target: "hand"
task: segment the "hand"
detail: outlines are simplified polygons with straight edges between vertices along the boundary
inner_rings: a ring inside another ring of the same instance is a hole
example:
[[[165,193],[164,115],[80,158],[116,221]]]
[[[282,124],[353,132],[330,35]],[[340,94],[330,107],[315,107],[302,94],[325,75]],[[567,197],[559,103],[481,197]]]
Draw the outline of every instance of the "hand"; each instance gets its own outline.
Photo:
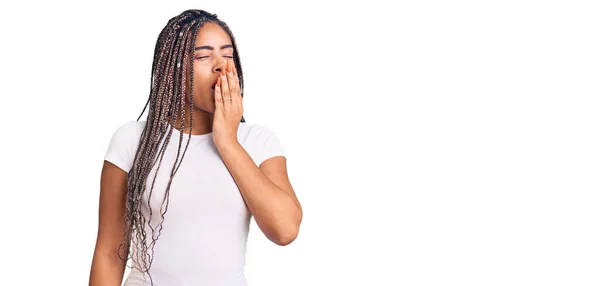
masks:
[[[238,143],[237,138],[237,133],[243,112],[242,98],[240,92],[240,86],[238,77],[233,60],[227,60],[217,81],[215,88],[215,110],[213,122],[213,140],[218,147],[221,144]]]

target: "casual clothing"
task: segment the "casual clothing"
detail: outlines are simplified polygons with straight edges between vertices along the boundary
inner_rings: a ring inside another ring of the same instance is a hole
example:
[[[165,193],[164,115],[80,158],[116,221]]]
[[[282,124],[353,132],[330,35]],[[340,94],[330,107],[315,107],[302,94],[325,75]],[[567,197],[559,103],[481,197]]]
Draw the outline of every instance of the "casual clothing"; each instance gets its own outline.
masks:
[[[184,158],[172,181],[169,193],[168,209],[164,216],[159,237],[149,257],[153,257],[150,273],[155,286],[198,286],[207,285],[248,286],[244,273],[246,245],[251,214],[234,180],[224,163],[213,141],[212,133],[200,135],[192,135]],[[241,122],[238,129],[238,140],[258,166],[267,159],[276,156],[285,156],[283,148],[275,133],[265,126]],[[146,121],[133,121],[120,126],[111,139],[105,159],[127,172],[131,170],[142,133],[145,127]],[[179,139],[181,132],[174,128],[154,183],[151,200],[152,216],[150,223],[155,230],[154,237],[158,235],[158,228],[161,218],[161,206],[179,146]],[[147,274],[138,270],[139,265],[134,264],[124,286],[143,286],[150,285],[150,280]],[[143,213],[147,222],[149,217],[148,198],[158,166],[158,160],[149,174],[144,194]],[[146,239],[148,246],[152,241],[152,229],[146,224]],[[184,150],[190,135],[184,133],[179,158]],[[136,248],[131,250],[133,256],[139,255]]]

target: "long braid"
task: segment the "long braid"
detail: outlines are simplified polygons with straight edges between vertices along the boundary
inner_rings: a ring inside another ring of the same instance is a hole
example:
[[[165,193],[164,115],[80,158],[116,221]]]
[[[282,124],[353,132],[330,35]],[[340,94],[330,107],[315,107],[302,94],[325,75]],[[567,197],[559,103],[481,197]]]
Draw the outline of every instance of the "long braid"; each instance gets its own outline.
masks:
[[[131,257],[139,271],[147,273],[153,286],[150,270],[154,254],[154,247],[160,235],[168,208],[171,183],[185,156],[191,137],[189,137],[182,153],[183,132],[181,132],[176,159],[172,167],[169,179],[160,209],[160,221],[156,230],[152,223],[152,215],[151,198],[155,183],[176,122],[180,119],[181,131],[185,130],[185,108],[189,107],[190,121],[190,135],[193,126],[193,93],[194,71],[193,59],[194,47],[199,29],[207,22],[212,22],[221,26],[230,37],[234,51],[234,59],[240,85],[240,92],[243,98],[243,76],[239,54],[235,40],[228,26],[214,14],[199,10],[186,10],[179,15],[170,19],[159,35],[155,47],[152,69],[151,88],[148,100],[138,120],[149,106],[146,124],[139,141],[132,168],[127,176],[127,192],[124,237],[119,249],[119,257],[126,261]],[[145,203],[144,197],[150,172],[158,162],[149,190],[148,199]],[[186,85],[189,91],[189,106],[186,105],[184,96]],[[151,229],[150,244],[147,243],[146,225]],[[144,205],[149,209],[149,218],[143,216]],[[137,255],[129,253],[130,246],[135,247]],[[190,83],[187,83],[186,72],[189,68]],[[241,122],[246,122],[242,115]]]
[[[161,206],[161,220],[159,224],[160,225],[156,239],[152,241],[153,246],[160,235],[164,220],[164,215],[168,208],[170,188],[173,178],[177,170],[182,161],[183,156],[186,152],[190,142],[191,136],[188,139],[180,161],[179,161],[179,156],[181,148],[181,144],[183,139],[183,131],[180,135],[178,150],[171,174]],[[180,67],[180,63],[189,56],[191,50],[193,51],[192,41],[195,44],[195,36],[197,33],[199,25],[194,25],[196,22],[192,22],[185,34],[186,38],[182,41],[183,49],[178,49],[176,60],[178,67]],[[182,87],[182,92],[176,92],[177,99],[174,103],[179,105],[177,110],[181,110],[181,125],[182,131],[185,127],[185,103],[181,95],[183,92],[183,88],[185,85],[185,73],[183,76],[175,77],[174,87],[177,88],[178,86]],[[172,134],[173,125],[171,125],[169,129],[169,134]],[[193,30],[194,32],[190,38],[189,30]],[[192,117],[190,124],[191,125],[193,121]],[[193,116],[191,112],[190,109],[190,116]],[[162,210],[164,206],[165,210],[163,212]],[[193,95],[189,97],[193,99]],[[160,156],[164,156],[164,152]],[[185,65],[183,69],[185,72]],[[177,165],[178,160],[180,164]],[[155,173],[155,180],[157,173]],[[153,230],[153,236],[154,234],[154,228]],[[181,32],[183,36],[183,32]]]
[[[167,100],[161,105],[170,107],[161,109],[160,118],[164,118],[174,109],[173,105],[177,105],[178,99],[181,95],[175,92],[175,89],[177,77],[173,74],[177,72],[175,68],[177,61],[177,56],[178,52],[181,48],[181,41],[176,41],[177,35],[177,29],[173,29],[169,35],[173,39],[171,53],[168,54],[169,58],[167,68],[170,71],[175,71],[172,73],[166,73],[169,75],[164,79],[167,81],[166,90],[166,95],[174,95],[175,99],[174,101],[172,96],[165,96]],[[149,196],[148,197],[148,208],[150,217],[152,217],[151,199],[156,180],[166,149],[166,144],[164,144],[159,152],[160,159],[159,164],[153,178]],[[156,230],[150,223],[149,225],[151,232],[152,241],[149,248],[152,252],[149,263],[152,264],[155,243],[160,233],[161,226],[160,225],[159,234],[155,236]],[[165,140],[169,143],[172,133],[172,127],[171,127]],[[160,130],[163,130],[164,119],[159,121]],[[169,186],[165,193],[165,198],[163,198],[163,205],[169,191]],[[163,220],[162,206],[161,204],[161,225]],[[170,181],[174,175],[171,171]],[[182,139],[182,133],[180,136],[180,146]]]

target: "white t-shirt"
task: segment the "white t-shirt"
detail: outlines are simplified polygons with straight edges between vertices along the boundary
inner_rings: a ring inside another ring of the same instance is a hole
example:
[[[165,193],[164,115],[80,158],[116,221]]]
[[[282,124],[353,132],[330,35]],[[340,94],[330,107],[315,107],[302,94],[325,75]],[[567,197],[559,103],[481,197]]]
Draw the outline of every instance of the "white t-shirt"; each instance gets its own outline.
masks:
[[[246,286],[247,282],[244,273],[246,245],[251,215],[235,182],[221,158],[212,138],[212,133],[200,135],[192,135],[187,151],[170,187],[168,207],[159,237],[154,247],[153,259],[150,271],[155,286],[193,286],[211,285]],[[264,126],[240,122],[238,132],[238,140],[258,166],[265,160],[275,156],[285,156],[283,147],[273,131]],[[131,170],[142,132],[147,121],[132,121],[123,125],[114,133],[104,159],[127,172]],[[180,131],[174,128],[153,188],[151,201],[152,209],[151,225],[155,230],[154,238],[158,235],[157,227],[161,219],[160,211],[169,177],[178,151]],[[133,263],[131,271],[126,280],[125,286],[151,285],[148,275],[138,270],[137,265]],[[148,196],[157,167],[157,162],[148,176],[147,188],[144,193],[143,214],[148,222]],[[146,225],[146,239],[148,246],[152,240],[151,228]],[[182,154],[190,134],[184,133],[181,148]],[[131,255],[138,255],[134,247]]]

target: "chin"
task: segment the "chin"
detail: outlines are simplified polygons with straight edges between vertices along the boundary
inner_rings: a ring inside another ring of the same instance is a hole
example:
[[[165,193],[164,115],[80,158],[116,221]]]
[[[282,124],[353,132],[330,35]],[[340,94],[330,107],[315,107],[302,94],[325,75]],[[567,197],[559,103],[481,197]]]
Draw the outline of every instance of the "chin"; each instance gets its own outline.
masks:
[[[206,106],[198,107],[198,110],[200,110],[206,113],[208,113],[212,115],[216,112],[216,105],[214,104],[209,105],[211,106]]]

